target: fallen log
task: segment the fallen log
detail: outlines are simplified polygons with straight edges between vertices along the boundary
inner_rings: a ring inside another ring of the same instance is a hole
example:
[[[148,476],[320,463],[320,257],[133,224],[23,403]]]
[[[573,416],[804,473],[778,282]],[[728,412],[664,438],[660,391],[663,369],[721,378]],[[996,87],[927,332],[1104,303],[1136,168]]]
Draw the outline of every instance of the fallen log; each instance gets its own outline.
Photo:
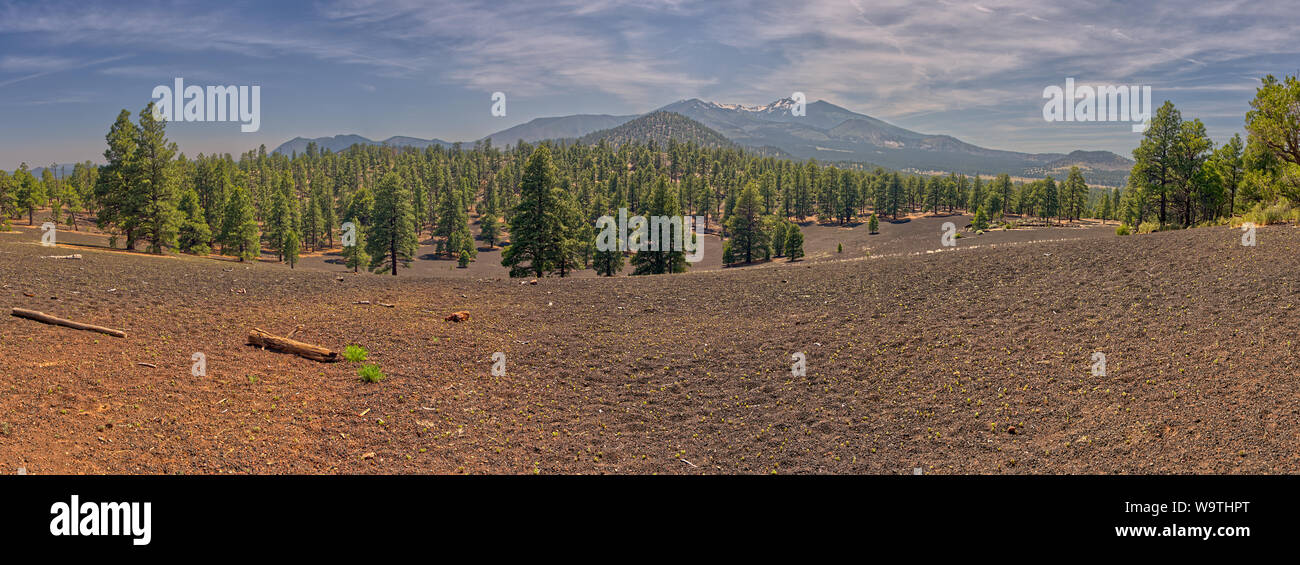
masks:
[[[12,308],[11,315],[48,324],[62,326],[80,330],[91,331],[101,333],[120,338],[126,338],[125,331],[95,325],[82,323],[53,316],[37,311],[18,308]]]
[[[253,327],[248,336],[248,344],[293,354],[309,359],[321,362],[337,362],[339,358],[339,353],[326,348],[298,341],[285,337],[277,336]]]

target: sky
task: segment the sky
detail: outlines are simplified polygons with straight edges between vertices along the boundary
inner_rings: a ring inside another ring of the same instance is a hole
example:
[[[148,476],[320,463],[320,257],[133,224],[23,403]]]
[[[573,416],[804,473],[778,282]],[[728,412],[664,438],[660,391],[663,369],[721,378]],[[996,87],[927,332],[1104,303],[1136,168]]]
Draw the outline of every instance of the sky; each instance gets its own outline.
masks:
[[[1074,77],[1078,84],[1149,85],[1156,105],[1171,99],[1187,119],[1200,118],[1217,144],[1242,131],[1244,118],[1261,76],[1300,74],[1300,12],[1293,0],[1218,2],[993,1],[877,1],[577,0],[510,2],[387,0],[320,0],[308,2],[0,1],[0,169],[103,159],[104,136],[120,110],[141,111],[155,88],[182,76],[188,85],[261,86],[261,130],[244,134],[236,123],[171,123],[167,134],[186,154],[241,153],[265,143],[269,151],[288,139],[352,133],[378,140],[397,135],[467,142],[538,117],[577,114],[638,114],[687,98],[757,106],[798,92],[923,133],[948,134],[984,147],[1031,152],[1107,149],[1128,156],[1141,138],[1125,123],[1062,123],[1043,120],[1043,89]],[[491,115],[493,91],[507,94],[506,116]]]

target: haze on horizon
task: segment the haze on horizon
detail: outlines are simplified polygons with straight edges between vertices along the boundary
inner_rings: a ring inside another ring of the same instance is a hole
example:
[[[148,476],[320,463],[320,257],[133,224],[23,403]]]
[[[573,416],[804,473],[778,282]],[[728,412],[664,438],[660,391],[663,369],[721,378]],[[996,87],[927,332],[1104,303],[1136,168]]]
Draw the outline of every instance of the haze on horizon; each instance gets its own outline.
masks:
[[[788,2],[564,0],[504,6],[389,0],[329,0],[262,4],[28,2],[0,3],[0,169],[102,159],[104,135],[122,107],[137,113],[148,101],[153,87],[183,76],[192,85],[261,85],[261,131],[245,134],[233,123],[170,123],[168,134],[184,153],[240,153],[264,144],[271,150],[289,138],[356,134],[379,140],[397,135],[467,142],[538,117],[577,114],[639,114],[685,98],[751,105],[766,104],[796,91],[919,132],[950,135],[983,147],[1030,152],[1109,150],[1128,157],[1139,138],[1126,123],[1062,124],[1042,120],[1043,89],[1072,77],[1081,84],[1151,85],[1155,104],[1172,99],[1187,119],[1201,118],[1216,143],[1243,130],[1242,119],[1262,75],[1296,73],[1300,14],[1285,2],[1153,3],[1138,10],[1122,2],[880,2],[867,0]],[[494,118],[489,111],[494,90],[508,94],[508,116]]]

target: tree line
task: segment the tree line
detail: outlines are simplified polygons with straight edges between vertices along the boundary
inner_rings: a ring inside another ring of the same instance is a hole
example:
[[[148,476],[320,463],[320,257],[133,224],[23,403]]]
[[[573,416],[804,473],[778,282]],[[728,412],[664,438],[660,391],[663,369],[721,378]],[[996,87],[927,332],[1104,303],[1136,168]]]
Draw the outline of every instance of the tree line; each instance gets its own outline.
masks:
[[[413,261],[421,240],[435,245],[435,255],[466,265],[476,259],[479,245],[471,231],[471,216],[477,216],[481,243],[490,249],[505,244],[501,259],[514,276],[567,275],[582,268],[613,276],[630,260],[633,274],[679,273],[688,267],[679,250],[626,254],[595,249],[595,219],[625,207],[633,214],[703,216],[706,230],[724,236],[724,263],[745,263],[803,255],[799,223],[814,221],[844,225],[900,219],[915,212],[972,214],[976,230],[1009,216],[1036,217],[1050,224],[1092,217],[1138,225],[1156,221],[1160,227],[1185,227],[1220,220],[1259,205],[1299,196],[1300,145],[1295,107],[1300,101],[1296,78],[1264,78],[1246,120],[1248,139],[1235,137],[1216,149],[1199,120],[1185,121],[1169,101],[1156,112],[1135,154],[1135,163],[1125,188],[1089,187],[1076,167],[1063,179],[1014,180],[1008,175],[922,175],[850,163],[797,162],[731,145],[676,140],[517,143],[500,149],[489,141],[422,148],[357,145],[340,152],[322,151],[312,142],[303,154],[268,153],[264,145],[235,157],[229,154],[186,156],[165,135],[166,122],[152,118],[152,103],[134,117],[123,109],[106,134],[105,166],[79,162],[70,172],[46,168],[37,179],[24,164],[12,175],[0,171],[0,216],[4,222],[49,207],[51,220],[74,228],[91,217],[115,246],[152,252],[219,253],[248,260],[269,252],[292,266],[303,251],[337,250],[346,225],[357,244],[340,249],[347,268],[395,274]]]

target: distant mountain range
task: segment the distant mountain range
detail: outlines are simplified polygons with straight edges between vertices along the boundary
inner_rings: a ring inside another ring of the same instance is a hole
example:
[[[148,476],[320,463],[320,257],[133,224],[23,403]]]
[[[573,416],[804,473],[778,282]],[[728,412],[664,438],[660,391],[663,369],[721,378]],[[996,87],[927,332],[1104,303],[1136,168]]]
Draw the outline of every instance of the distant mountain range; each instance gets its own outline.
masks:
[[[57,178],[64,178],[71,175],[76,164],[74,163],[60,163],[53,166],[52,174]],[[43,171],[50,166],[41,166],[33,167],[30,163],[28,164],[29,172],[38,179],[42,178]],[[18,169],[6,171],[6,173],[11,174],[15,173]],[[99,163],[94,164],[99,165]]]
[[[639,117],[635,115],[620,116],[579,114],[570,116],[538,118],[487,136],[485,139],[491,139],[493,145],[499,146],[512,145],[521,140],[530,143],[551,139],[576,139],[598,131],[617,127]]]
[[[484,137],[501,146],[552,139],[594,143],[601,139],[619,143],[631,140],[655,139],[662,143],[668,138],[720,146],[724,141],[770,154],[823,161],[850,161],[915,172],[954,172],[989,175],[1004,173],[1026,177],[1061,176],[1077,165],[1091,184],[1122,185],[1134,162],[1110,151],[1075,151],[1071,153],[1027,153],[990,149],[966,143],[952,136],[917,133],[821,100],[806,104],[804,116],[793,116],[794,100],[787,98],[762,106],[723,104],[695,99],[678,101],[641,116],[581,115],[538,118]],[[274,150],[281,153],[305,152],[308,142],[315,141],[322,150],[341,151],[355,143],[424,147],[431,145],[450,146],[452,142],[395,136],[379,143],[355,134],[313,139],[295,138]],[[703,129],[665,115],[669,113],[681,115],[703,125]],[[624,125],[652,115],[656,118],[621,129]]]
[[[449,147],[454,143],[436,139],[428,140],[404,136],[394,136],[382,141],[375,141],[360,135],[348,134],[330,137],[310,138],[296,137],[282,144],[273,151],[277,153],[282,153],[288,155],[295,153],[302,154],[306,153],[309,144],[315,142],[321,152],[327,150],[337,153],[357,144],[366,145],[407,146],[423,148],[434,145]]]

